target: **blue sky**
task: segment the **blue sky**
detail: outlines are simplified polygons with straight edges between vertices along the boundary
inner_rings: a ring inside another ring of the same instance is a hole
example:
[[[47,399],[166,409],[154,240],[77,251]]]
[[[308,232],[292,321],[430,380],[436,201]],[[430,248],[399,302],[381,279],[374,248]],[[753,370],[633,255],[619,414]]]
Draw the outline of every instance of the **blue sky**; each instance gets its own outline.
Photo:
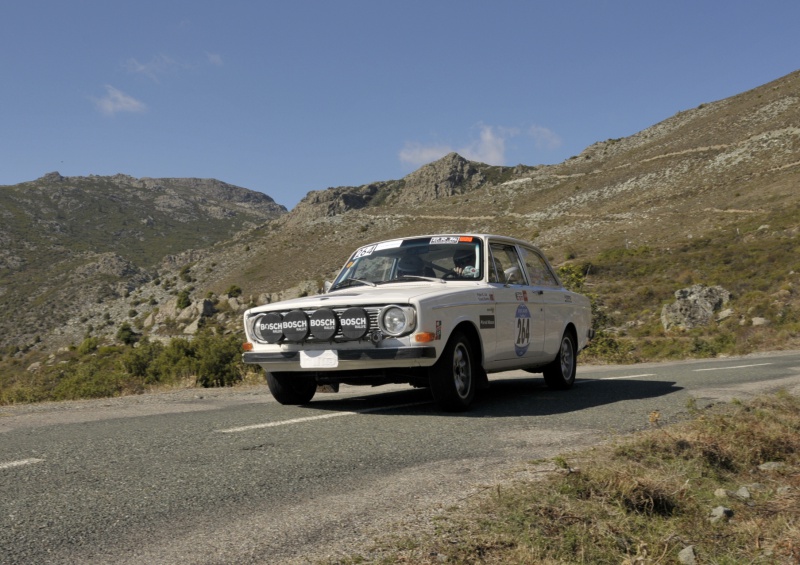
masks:
[[[597,141],[631,135],[678,112],[743,92],[800,69],[800,2],[719,0],[541,1],[351,0],[297,1],[6,0],[0,10],[0,185],[17,184],[57,170],[66,176],[128,174],[138,177],[210,177],[265,193],[290,209],[310,191],[400,178],[453,150],[471,159],[497,165],[559,163]]]

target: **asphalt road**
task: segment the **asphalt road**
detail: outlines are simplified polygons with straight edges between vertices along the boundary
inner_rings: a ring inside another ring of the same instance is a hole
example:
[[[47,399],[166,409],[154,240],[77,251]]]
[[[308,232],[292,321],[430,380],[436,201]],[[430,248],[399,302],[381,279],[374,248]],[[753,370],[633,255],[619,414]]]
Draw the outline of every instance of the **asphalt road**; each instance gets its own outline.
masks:
[[[344,386],[339,394],[321,394],[307,407],[285,407],[274,402],[264,386],[209,390],[186,390],[117,399],[0,408],[0,564],[29,563],[301,563],[343,555],[380,535],[389,525],[407,530],[430,527],[430,517],[491,485],[511,478],[529,461],[549,457],[647,427],[650,413],[658,410],[664,423],[685,417],[690,397],[701,406],[783,388],[800,395],[800,351],[725,359],[631,366],[579,367],[577,386],[566,392],[547,391],[541,377],[516,371],[493,376],[491,389],[482,392],[472,410],[463,414],[439,413],[426,391],[394,386],[369,389]]]

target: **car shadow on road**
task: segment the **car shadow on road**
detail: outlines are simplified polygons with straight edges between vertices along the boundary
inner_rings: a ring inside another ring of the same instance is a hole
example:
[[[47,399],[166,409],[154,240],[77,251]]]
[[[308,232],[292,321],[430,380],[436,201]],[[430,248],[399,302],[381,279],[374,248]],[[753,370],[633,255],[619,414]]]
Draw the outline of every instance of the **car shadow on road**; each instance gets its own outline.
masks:
[[[319,395],[306,407],[318,410],[343,411],[361,411],[377,415],[437,415],[445,417],[507,417],[556,415],[619,402],[661,397],[684,390],[673,381],[642,380],[608,380],[578,379],[572,389],[563,391],[549,390],[540,377],[491,380],[489,389],[479,390],[469,411],[452,413],[439,410],[426,389],[411,389],[381,393],[379,389],[366,395],[337,399],[334,394],[328,398]]]

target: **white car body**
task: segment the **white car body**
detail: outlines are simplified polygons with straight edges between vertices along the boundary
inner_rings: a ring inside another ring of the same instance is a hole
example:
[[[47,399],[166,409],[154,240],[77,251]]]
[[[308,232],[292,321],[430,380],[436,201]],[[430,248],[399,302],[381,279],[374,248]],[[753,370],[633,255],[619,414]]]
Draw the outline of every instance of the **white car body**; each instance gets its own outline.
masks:
[[[584,296],[565,289],[541,251],[529,243],[508,237],[479,234],[450,234],[402,238],[363,246],[356,250],[325,294],[284,301],[251,308],[243,314],[247,340],[243,361],[264,367],[273,395],[284,404],[302,404],[310,400],[317,385],[406,383],[430,387],[443,409],[464,410],[470,405],[476,389],[487,385],[487,373],[516,369],[544,372],[548,386],[568,389],[574,380],[576,357],[592,337],[590,301]],[[466,265],[461,272],[455,269],[454,258]],[[409,266],[425,271],[407,276]]]

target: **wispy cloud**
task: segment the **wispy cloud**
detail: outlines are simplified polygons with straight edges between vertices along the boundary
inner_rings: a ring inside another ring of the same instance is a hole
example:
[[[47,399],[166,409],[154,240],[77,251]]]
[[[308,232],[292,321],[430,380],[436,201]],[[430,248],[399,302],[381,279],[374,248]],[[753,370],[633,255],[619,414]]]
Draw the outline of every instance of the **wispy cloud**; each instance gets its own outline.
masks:
[[[144,63],[140,63],[137,59],[131,58],[126,62],[124,66],[129,72],[137,74],[142,74],[157,83],[159,82],[159,77],[168,74],[174,69],[180,68],[181,65],[171,58],[162,54],[155,57],[148,62]]]
[[[556,149],[562,146],[562,139],[555,133],[547,128],[540,126],[534,125],[529,128],[528,133],[535,141],[535,145],[537,149]]]
[[[224,62],[220,54],[214,53],[206,53],[207,59],[210,64],[214,66],[222,66]]]
[[[103,114],[108,116],[112,116],[120,112],[124,112],[141,113],[146,111],[147,107],[144,103],[109,85],[106,85],[106,95],[101,98],[92,98],[97,109]]]
[[[509,139],[522,135],[533,138],[537,149],[555,149],[561,146],[562,141],[560,137],[549,129],[535,125],[523,131],[517,128],[479,124],[479,135],[477,139],[459,147],[445,144],[435,144],[427,145],[417,142],[407,142],[398,155],[401,162],[415,166],[420,166],[438,159],[451,152],[456,152],[470,160],[477,161],[492,165],[504,165],[506,161],[506,144]]]
[[[426,146],[417,142],[407,142],[405,146],[399,153],[399,157],[401,162],[417,166],[425,164],[436,160],[453,151],[452,146],[442,145],[434,145]]]
[[[503,165],[505,162],[505,149],[506,139],[518,135],[518,130],[514,129],[481,125],[479,139],[464,147],[458,151],[461,155],[467,159],[481,162],[492,165]]]

